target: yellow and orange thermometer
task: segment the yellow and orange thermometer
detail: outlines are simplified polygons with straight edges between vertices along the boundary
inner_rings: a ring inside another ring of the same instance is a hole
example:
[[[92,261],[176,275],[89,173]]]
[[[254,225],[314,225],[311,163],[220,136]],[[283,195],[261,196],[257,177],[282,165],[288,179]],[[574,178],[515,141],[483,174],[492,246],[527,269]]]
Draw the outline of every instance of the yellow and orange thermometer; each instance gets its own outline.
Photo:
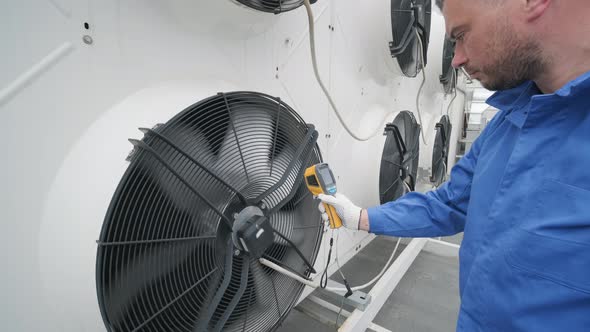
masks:
[[[307,168],[304,175],[307,186],[311,193],[316,196],[319,194],[335,195],[337,191],[335,178],[327,163],[319,163],[321,164],[316,164]],[[336,212],[334,207],[328,204],[324,203],[323,204],[329,219],[330,228],[334,229],[342,227],[342,221]]]

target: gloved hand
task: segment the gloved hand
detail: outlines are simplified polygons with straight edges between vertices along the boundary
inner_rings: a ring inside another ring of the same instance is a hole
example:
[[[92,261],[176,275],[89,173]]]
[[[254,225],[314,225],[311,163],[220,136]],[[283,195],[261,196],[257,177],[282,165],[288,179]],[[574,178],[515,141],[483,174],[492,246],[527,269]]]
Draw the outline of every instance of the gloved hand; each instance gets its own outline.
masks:
[[[322,194],[319,194],[317,197],[324,203],[334,206],[337,213],[340,217],[344,226],[352,230],[359,230],[359,226],[360,214],[362,209],[350,201],[345,195],[338,193],[337,192],[334,196]],[[322,216],[323,220],[327,220],[328,217],[326,212],[322,203],[320,203],[318,209],[322,212]]]

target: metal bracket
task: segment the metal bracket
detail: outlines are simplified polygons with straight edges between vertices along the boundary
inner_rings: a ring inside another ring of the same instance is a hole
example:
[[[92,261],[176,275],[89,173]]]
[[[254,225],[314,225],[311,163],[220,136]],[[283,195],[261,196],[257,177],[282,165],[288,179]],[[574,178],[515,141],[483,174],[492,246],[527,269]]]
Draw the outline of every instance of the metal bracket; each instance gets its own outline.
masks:
[[[342,291],[331,291],[324,289],[318,288],[319,292],[326,295],[328,297],[335,300],[339,303],[344,300],[344,304],[351,306],[359,310],[364,311],[371,302],[371,296],[365,292],[359,291],[354,291],[349,297],[345,297],[346,290]],[[339,283],[332,280],[328,280],[328,287],[332,287],[345,288],[345,285]]]

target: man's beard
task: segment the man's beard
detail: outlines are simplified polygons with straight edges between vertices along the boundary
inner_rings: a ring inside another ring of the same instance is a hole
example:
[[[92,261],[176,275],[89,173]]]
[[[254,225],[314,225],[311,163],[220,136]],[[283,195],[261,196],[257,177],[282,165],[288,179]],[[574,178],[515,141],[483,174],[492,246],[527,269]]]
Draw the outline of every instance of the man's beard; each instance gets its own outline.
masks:
[[[488,49],[496,52],[497,57],[495,63],[491,65],[484,66],[481,71],[488,79],[481,82],[486,89],[496,91],[510,89],[516,87],[529,80],[533,80],[540,73],[544,70],[545,64],[540,45],[533,38],[525,39],[516,39],[515,33],[507,25],[497,30],[499,37],[495,42],[491,42]]]

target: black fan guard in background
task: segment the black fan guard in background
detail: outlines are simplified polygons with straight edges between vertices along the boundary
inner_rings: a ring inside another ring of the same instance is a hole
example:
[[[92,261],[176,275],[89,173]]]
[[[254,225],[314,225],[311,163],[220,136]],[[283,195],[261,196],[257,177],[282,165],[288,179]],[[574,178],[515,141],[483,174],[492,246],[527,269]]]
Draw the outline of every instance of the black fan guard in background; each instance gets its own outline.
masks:
[[[234,0],[244,5],[257,10],[277,14],[293,10],[303,5],[305,1],[301,0]],[[317,0],[310,0],[310,4],[314,4]]]
[[[400,197],[407,192],[415,190],[416,181],[419,159],[419,138],[421,128],[417,123],[413,114],[408,111],[402,111],[396,117],[393,122],[386,125],[384,134],[386,138],[381,161],[379,179],[379,195],[381,204],[393,201]]]
[[[454,49],[455,45],[449,38],[445,38],[443,49],[442,60],[442,75],[439,76],[440,83],[442,83],[445,94],[449,94],[453,92],[456,86],[457,78],[458,73],[456,69],[452,67],[452,62],[454,55]]]
[[[452,128],[448,115],[443,115],[435,127],[436,132],[433,149],[432,160],[432,173],[430,180],[436,187],[440,186],[446,179],[449,149]]]
[[[431,19],[431,0],[391,0],[391,16],[393,41],[389,43],[390,51],[392,57],[396,57],[400,67],[405,76],[412,77],[416,77],[422,67],[419,51],[420,51],[419,41],[416,35],[417,31],[423,43],[423,52],[424,68],[427,63],[427,53],[429,42]]]
[[[264,257],[306,278],[310,275],[319,248],[323,227],[317,206],[302,180],[305,167],[322,161],[316,142],[318,133],[313,126],[305,123],[294,110],[277,98],[254,92],[232,92],[209,97],[187,108],[165,124],[149,129],[142,128],[143,140],[131,140],[135,147],[128,158],[130,163],[111,201],[98,242],[96,273],[98,301],[108,331],[268,331],[276,329],[293,306],[303,290],[303,285],[262,265],[232,241],[231,229],[235,216],[247,206],[264,212],[274,229],[274,242],[265,250]]]

